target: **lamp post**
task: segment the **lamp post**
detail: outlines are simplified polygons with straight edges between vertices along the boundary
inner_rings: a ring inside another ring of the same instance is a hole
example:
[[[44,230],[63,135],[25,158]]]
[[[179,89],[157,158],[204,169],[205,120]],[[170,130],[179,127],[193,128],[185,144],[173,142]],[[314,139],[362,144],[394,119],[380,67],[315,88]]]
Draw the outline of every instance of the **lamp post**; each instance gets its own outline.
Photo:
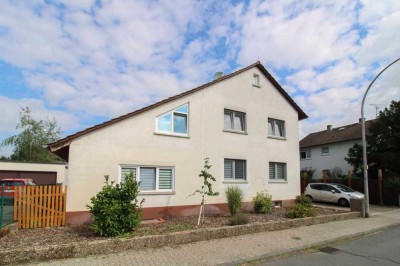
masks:
[[[382,70],[379,73],[372,81],[369,85],[363,97],[361,107],[362,132],[363,157],[363,164],[364,180],[365,208],[365,218],[369,218],[369,201],[368,182],[368,167],[367,160],[366,141],[365,126],[364,109],[364,105],[366,97],[371,87],[378,77],[387,69],[391,66],[398,61],[400,61],[400,57],[392,62],[388,65]]]

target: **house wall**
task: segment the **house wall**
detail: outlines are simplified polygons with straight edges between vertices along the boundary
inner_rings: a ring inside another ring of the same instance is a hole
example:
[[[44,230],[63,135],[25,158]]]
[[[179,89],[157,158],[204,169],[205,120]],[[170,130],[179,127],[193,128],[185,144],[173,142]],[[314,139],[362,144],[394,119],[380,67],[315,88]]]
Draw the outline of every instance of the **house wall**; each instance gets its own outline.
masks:
[[[361,140],[357,141],[353,140],[349,141],[335,143],[326,145],[320,145],[300,150],[302,151],[307,149],[311,149],[311,159],[301,159],[300,164],[301,169],[310,167],[316,170],[313,176],[313,179],[321,179],[323,176],[323,170],[330,169],[328,170],[338,167],[342,169],[344,174],[347,174],[349,170],[353,170],[353,167],[347,163],[344,159],[347,155],[349,149],[356,143],[361,144]],[[324,146],[329,146],[330,151],[329,155],[322,155],[322,147],[326,147]]]
[[[201,186],[202,181],[198,176],[203,167],[205,157],[210,158],[210,162],[213,166],[210,171],[217,179],[213,187],[215,191],[221,192],[219,196],[207,198],[207,204],[220,204],[226,202],[224,190],[228,185],[237,184],[245,190],[245,202],[250,202],[257,192],[267,190],[275,200],[290,200],[300,193],[298,174],[300,169],[298,135],[298,113],[269,82],[257,68],[254,68],[202,90],[188,95],[107,127],[77,138],[70,144],[67,211],[78,215],[80,211],[87,211],[85,205],[90,202],[90,198],[100,191],[104,181],[104,175],[110,175],[110,180],[118,181],[119,169],[120,164],[129,164],[153,166],[173,166],[175,171],[175,188],[173,193],[141,195],[145,198],[144,208],[199,205],[200,200],[199,196],[188,196]],[[189,102],[189,138],[155,134],[155,117]],[[224,158],[247,160],[247,180],[243,182],[225,182],[223,178],[224,172]],[[245,112],[246,120],[247,134],[224,132],[224,108]],[[287,163],[287,182],[269,182],[268,169],[270,161]],[[267,122],[269,117],[285,120],[286,140],[268,138]],[[253,73],[258,73],[260,77],[260,87],[252,87]]]
[[[57,175],[57,183],[64,183],[67,173],[66,164],[62,163],[48,164],[50,163],[32,163],[10,162],[0,162],[0,171],[31,172],[55,172]]]

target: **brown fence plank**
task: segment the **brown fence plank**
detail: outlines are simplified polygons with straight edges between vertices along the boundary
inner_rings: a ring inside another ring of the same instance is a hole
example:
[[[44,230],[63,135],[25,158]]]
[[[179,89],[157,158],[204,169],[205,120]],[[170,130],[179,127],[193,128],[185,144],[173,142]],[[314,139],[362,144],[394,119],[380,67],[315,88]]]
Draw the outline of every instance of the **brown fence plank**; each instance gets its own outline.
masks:
[[[67,195],[67,186],[64,187],[63,202],[63,218],[62,223],[63,227],[65,225],[66,215],[66,211]]]
[[[43,204],[43,194],[42,192],[43,186],[39,186],[39,191],[38,196],[39,196],[38,213],[38,225],[36,226],[41,227],[42,227],[42,220]]]
[[[58,214],[59,216],[58,209],[58,202],[59,196],[60,186],[56,186],[55,205],[54,213],[55,212],[54,216],[53,220],[54,218],[54,224],[55,226],[59,226],[58,223]]]
[[[46,222],[46,227],[49,227],[50,225],[51,206],[51,200],[52,186],[48,186],[47,197],[47,202],[46,217],[47,217]]]

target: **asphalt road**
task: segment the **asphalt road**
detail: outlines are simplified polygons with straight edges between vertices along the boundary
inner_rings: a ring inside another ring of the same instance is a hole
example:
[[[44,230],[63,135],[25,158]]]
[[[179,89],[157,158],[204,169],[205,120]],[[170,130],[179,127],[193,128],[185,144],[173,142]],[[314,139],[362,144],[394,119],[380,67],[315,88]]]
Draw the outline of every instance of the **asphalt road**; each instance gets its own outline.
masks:
[[[364,266],[371,265],[400,265],[400,226],[398,226],[387,230],[379,232],[357,239],[346,242],[331,245],[319,248],[319,252],[310,253],[304,252],[303,254],[285,258],[265,263],[264,265],[273,266],[290,265],[303,266],[323,265],[325,266],[338,265],[342,266],[349,265],[355,266],[360,265]],[[326,251],[321,251],[322,248]]]

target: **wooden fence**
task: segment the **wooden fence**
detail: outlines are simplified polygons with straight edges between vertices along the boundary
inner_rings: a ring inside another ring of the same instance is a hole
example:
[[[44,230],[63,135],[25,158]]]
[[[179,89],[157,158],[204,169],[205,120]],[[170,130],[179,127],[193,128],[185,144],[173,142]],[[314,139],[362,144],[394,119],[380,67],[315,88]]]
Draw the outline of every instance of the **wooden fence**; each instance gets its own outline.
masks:
[[[42,227],[65,226],[66,198],[67,186],[53,185],[51,186],[16,186],[14,192],[14,221],[18,221],[18,228],[37,228]]]

